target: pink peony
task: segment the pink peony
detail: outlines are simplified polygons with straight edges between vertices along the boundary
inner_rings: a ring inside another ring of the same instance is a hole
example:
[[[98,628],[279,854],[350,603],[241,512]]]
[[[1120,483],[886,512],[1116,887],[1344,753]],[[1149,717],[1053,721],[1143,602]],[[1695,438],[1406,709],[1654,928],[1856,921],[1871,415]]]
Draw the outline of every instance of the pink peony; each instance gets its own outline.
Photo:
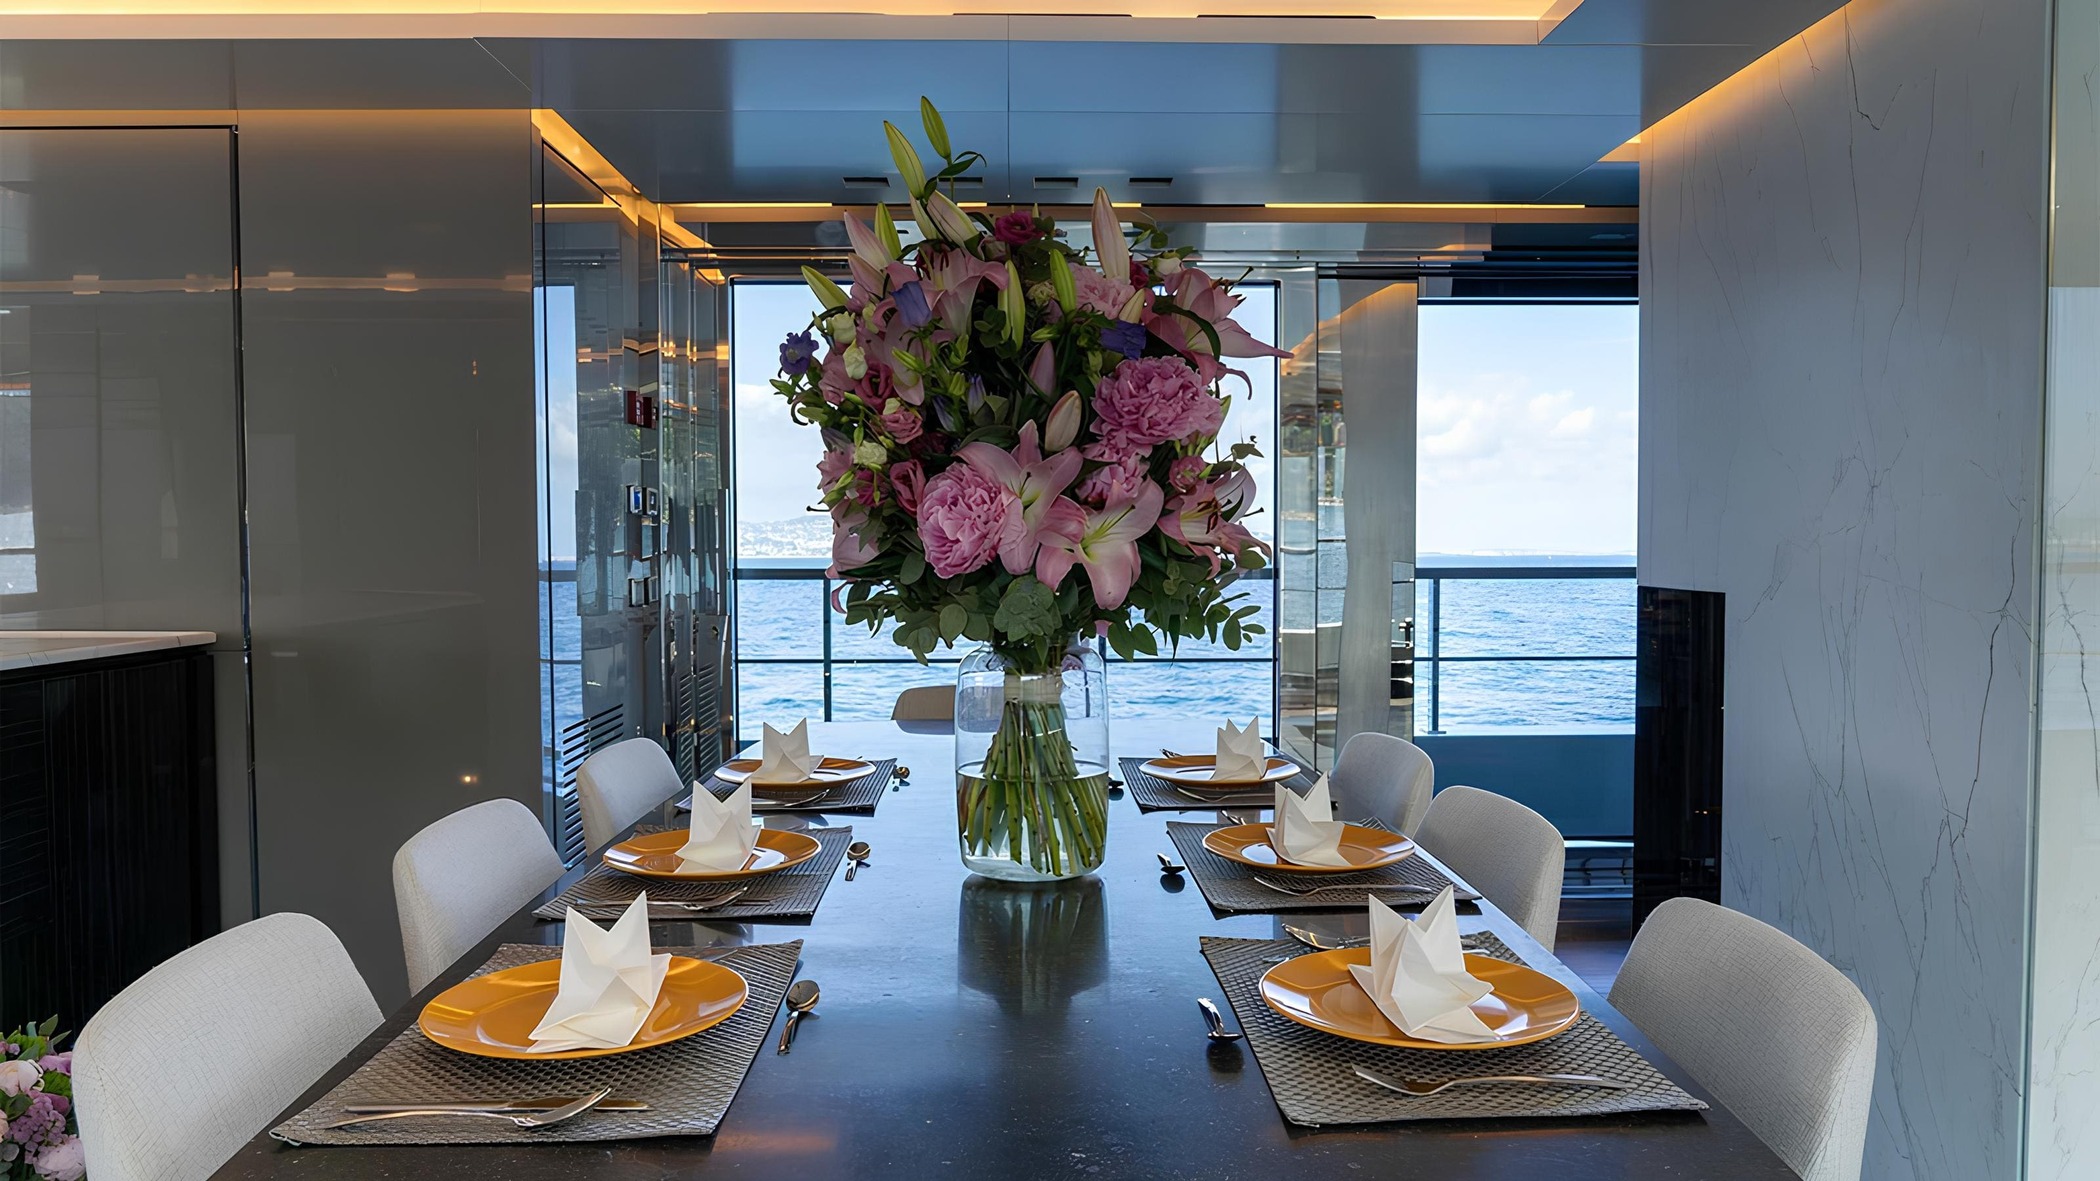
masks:
[[[46,1149],[39,1154],[34,1166],[39,1174],[50,1181],[80,1181],[85,1175],[84,1151],[79,1137],[69,1135],[56,1146]]]
[[[927,557],[937,577],[948,578],[981,569],[998,555],[1001,539],[1009,529],[1020,529],[1021,504],[1018,496],[1001,482],[972,464],[956,464],[928,481],[920,502],[919,530]]]
[[[1142,455],[1130,454],[1097,469],[1081,480],[1074,492],[1078,499],[1098,507],[1111,501],[1136,499],[1147,476],[1147,465]]]
[[[892,465],[887,471],[896,503],[906,513],[916,514],[925,488],[925,478],[922,467],[917,460],[907,460]]]
[[[1209,462],[1200,456],[1183,456],[1172,461],[1168,470],[1169,483],[1175,491],[1185,493],[1191,491],[1201,480]]]
[[[1072,271],[1078,307],[1095,312],[1115,320],[1138,289],[1128,281],[1112,279],[1089,267],[1075,266]]]
[[[1093,431],[1103,441],[1141,448],[1177,441],[1192,441],[1213,436],[1222,424],[1224,409],[1185,362],[1175,358],[1128,358],[1098,384],[1093,408],[1096,416]]]
[[[41,1076],[41,1071],[35,1062],[19,1059],[0,1062],[0,1094],[15,1096],[34,1090]]]

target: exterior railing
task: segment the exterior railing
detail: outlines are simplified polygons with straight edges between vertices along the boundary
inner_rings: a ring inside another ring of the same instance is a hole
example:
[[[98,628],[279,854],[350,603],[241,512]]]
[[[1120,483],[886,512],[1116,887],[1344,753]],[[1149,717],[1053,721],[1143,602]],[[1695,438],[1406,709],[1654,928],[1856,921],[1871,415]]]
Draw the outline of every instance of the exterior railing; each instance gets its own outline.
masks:
[[[1427,734],[1442,733],[1443,668],[1447,665],[1632,662],[1634,653],[1445,653],[1443,629],[1444,583],[1513,580],[1551,580],[1632,579],[1637,575],[1633,566],[1437,566],[1416,568],[1419,645],[1415,657],[1418,682],[1426,679]],[[839,617],[826,606],[837,583],[817,567],[742,565],[735,571],[739,582],[784,581],[821,583],[820,620],[812,621],[818,648],[814,655],[737,656],[738,665],[769,666],[822,666],[823,719],[833,719],[833,669],[835,665],[908,665],[918,663],[900,648],[896,655],[838,654],[835,630]],[[1260,655],[1206,653],[1136,658],[1128,663],[1227,664],[1268,664],[1274,662],[1273,645]],[[1273,568],[1247,573],[1249,581],[1274,579]],[[1103,652],[1114,663],[1125,663],[1119,657]]]
[[[1442,669],[1445,664],[1575,663],[1633,662],[1634,652],[1589,654],[1543,653],[1444,655],[1442,615],[1445,582],[1516,580],[1573,581],[1595,579],[1634,579],[1638,570],[1630,565],[1594,566],[1416,566],[1417,608],[1423,623],[1416,659],[1418,675],[1425,667],[1428,673],[1427,709],[1428,723],[1426,733],[1442,733],[1441,712],[1443,682]]]

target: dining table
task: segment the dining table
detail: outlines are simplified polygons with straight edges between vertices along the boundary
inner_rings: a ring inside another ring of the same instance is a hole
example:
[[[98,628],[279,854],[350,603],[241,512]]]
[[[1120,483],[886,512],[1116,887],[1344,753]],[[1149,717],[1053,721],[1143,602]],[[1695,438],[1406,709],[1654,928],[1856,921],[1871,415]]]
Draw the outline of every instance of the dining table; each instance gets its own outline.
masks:
[[[870,845],[853,881],[833,880],[813,918],[788,922],[655,922],[651,939],[658,949],[803,940],[798,977],[819,983],[822,997],[786,1055],[760,1052],[715,1135],[579,1143],[294,1147],[259,1133],[214,1174],[224,1181],[331,1181],[354,1178],[484,1181],[732,1177],[761,1181],[841,1177],[1075,1178],[1357,1178],[1748,1181],[1796,1176],[1760,1139],[1593,989],[1487,900],[1460,910],[1463,932],[1490,931],[1532,967],[1568,985],[1585,1009],[1709,1109],[1553,1119],[1487,1118],[1323,1127],[1299,1127],[1284,1120],[1245,1041],[1212,1042],[1196,998],[1224,995],[1198,944],[1202,936],[1281,939],[1285,922],[1341,936],[1367,930],[1362,903],[1326,914],[1215,914],[1186,875],[1163,874],[1159,854],[1173,854],[1164,825],[1177,814],[1141,814],[1126,794],[1112,788],[1105,861],[1092,875],[1020,887],[970,874],[959,861],[951,731],[946,722],[812,722],[813,752],[897,760],[903,770],[873,815],[827,817]],[[486,963],[500,944],[561,944],[564,926],[532,914],[589,868],[587,857],[398,1010],[286,1110],[302,1111],[415,1021],[424,1004]],[[1115,721],[1110,737],[1116,756],[1210,750],[1216,722],[1193,718]],[[682,824],[670,798],[638,823]],[[1196,806],[1182,820],[1216,819]]]

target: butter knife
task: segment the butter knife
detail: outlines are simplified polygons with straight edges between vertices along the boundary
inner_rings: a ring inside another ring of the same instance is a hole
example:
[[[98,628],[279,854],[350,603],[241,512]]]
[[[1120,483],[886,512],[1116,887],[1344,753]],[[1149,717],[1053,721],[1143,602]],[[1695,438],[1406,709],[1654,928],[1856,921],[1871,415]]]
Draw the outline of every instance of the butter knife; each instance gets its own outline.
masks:
[[[427,1103],[390,1103],[347,1105],[341,1110],[351,1114],[381,1114],[411,1111],[441,1110],[446,1111],[473,1111],[497,1113],[523,1113],[554,1110],[576,1101],[581,1096],[546,1096],[524,1099]],[[607,1098],[595,1106],[596,1111],[637,1112],[650,1110],[648,1104],[632,1099]]]

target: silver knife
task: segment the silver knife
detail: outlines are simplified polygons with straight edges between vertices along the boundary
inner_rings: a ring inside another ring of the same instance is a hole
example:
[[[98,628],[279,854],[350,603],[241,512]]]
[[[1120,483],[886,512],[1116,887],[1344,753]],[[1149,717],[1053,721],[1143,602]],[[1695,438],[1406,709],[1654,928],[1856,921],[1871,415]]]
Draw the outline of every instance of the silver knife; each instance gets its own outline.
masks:
[[[546,1096],[542,1097],[509,1100],[420,1103],[392,1103],[347,1105],[341,1110],[353,1114],[381,1114],[408,1111],[443,1110],[492,1112],[496,1113],[548,1111],[568,1105],[581,1096]],[[595,1111],[635,1112],[650,1110],[649,1105],[632,1099],[609,1098],[596,1105]]]

